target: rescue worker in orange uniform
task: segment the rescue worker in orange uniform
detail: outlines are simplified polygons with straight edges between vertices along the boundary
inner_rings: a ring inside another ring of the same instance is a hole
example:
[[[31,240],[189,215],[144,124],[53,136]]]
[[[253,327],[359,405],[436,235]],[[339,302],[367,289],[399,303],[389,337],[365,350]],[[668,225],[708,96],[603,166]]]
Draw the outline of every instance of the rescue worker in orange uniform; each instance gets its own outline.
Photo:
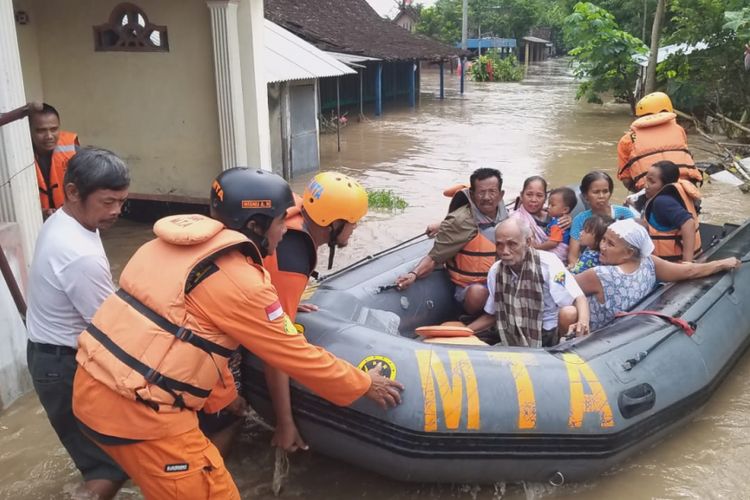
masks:
[[[693,184],[679,177],[678,167],[673,162],[661,161],[651,166],[646,176],[646,204],[641,216],[655,247],[653,254],[665,260],[691,262],[696,254],[701,248],[697,202],[700,198],[700,192]]]
[[[702,173],[696,168],[692,155],[689,150],[685,130],[677,123],[671,100],[664,92],[654,92],[643,97],[636,105],[636,120],[632,123],[629,131],[625,133],[618,143],[618,178],[628,190],[635,193],[645,188],[645,176],[650,166],[659,161],[671,161],[680,168],[680,177],[696,184],[703,181]]]
[[[459,190],[452,198],[448,214],[442,222],[437,232],[432,250],[417,265],[413,270],[397,278],[396,285],[401,290],[405,290],[420,278],[426,277],[440,264],[444,264],[455,287],[454,298],[460,303],[467,314],[474,315],[481,313],[489,294],[486,284],[487,274],[495,259],[495,248],[494,231],[497,224],[509,216],[504,204],[501,174],[497,169],[481,168],[474,171],[470,177],[470,187]]]
[[[29,118],[31,137],[35,158],[36,173],[43,215],[45,219],[64,203],[63,179],[69,161],[76,153],[79,143],[77,134],[60,130],[60,120],[58,111],[45,102],[40,111],[32,113]]]
[[[332,267],[336,247],[346,246],[359,220],[366,215],[368,208],[367,192],[356,180],[336,172],[324,172],[316,175],[307,185],[301,198],[295,196],[295,207],[289,210],[286,222],[287,232],[274,255],[266,256],[264,263],[279,294],[280,302],[292,321],[296,319],[296,312],[314,312],[318,308],[312,304],[299,304],[309,279],[315,273],[318,247],[329,245],[329,255],[328,270]],[[266,365],[266,379],[271,391],[276,423],[272,444],[290,452],[308,448],[298,431],[292,416],[288,375],[270,365]]]
[[[286,226],[287,231],[273,254],[265,257],[263,263],[276,289],[283,309],[294,323],[297,312],[312,312],[318,310],[314,304],[299,304],[310,277],[314,275],[317,262],[317,249],[324,245],[329,245],[329,269],[331,268],[336,247],[345,247],[358,222],[367,213],[368,207],[367,191],[355,180],[338,172],[324,172],[316,175],[306,187],[302,197],[295,195],[295,205],[287,210]],[[213,392],[199,416],[202,429],[226,458],[241,423],[238,415],[246,406],[246,402],[235,390],[235,383],[231,380],[224,380]],[[298,431],[292,415],[288,375],[270,365],[266,365],[265,370],[276,418],[272,444],[290,452],[308,448]]]
[[[194,214],[163,218],[154,225],[155,239],[140,247],[121,274],[119,291],[106,300],[79,339],[78,366],[74,383],[73,410],[85,432],[129,474],[147,499],[239,499],[239,493],[219,453],[198,428],[196,414],[227,370],[227,357],[241,344],[258,355],[264,362],[277,367],[336,405],[349,405],[364,395],[384,408],[398,404],[403,386],[380,375],[378,370],[364,372],[304,340],[284,312],[267,272],[262,268],[262,256],[272,255],[286,230],[284,220],[294,200],[290,188],[280,177],[266,172],[237,168],[223,172],[213,183],[211,193],[211,218]]]

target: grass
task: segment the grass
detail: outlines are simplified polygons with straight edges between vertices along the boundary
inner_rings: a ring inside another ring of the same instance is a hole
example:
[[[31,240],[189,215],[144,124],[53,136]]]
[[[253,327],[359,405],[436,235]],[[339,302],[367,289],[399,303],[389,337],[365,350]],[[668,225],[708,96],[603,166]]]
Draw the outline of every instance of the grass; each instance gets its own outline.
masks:
[[[384,210],[403,210],[408,206],[408,202],[404,199],[396,194],[391,190],[375,189],[377,190],[367,190],[369,209]]]

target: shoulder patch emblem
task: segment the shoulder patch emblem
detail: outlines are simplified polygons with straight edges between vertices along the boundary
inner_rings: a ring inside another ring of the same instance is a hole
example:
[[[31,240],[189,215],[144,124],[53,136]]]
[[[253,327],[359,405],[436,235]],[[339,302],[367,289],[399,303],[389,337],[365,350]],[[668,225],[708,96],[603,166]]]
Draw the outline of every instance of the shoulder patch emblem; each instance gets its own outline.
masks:
[[[265,308],[266,315],[269,321],[273,321],[281,317],[281,316],[285,314],[279,301],[278,300],[273,303]]]
[[[285,313],[284,315],[284,334],[292,336],[297,335],[300,333],[293,322],[290,319]]]
[[[563,285],[565,285],[566,279],[566,275],[565,271],[560,271],[554,276],[553,281],[558,284]]]

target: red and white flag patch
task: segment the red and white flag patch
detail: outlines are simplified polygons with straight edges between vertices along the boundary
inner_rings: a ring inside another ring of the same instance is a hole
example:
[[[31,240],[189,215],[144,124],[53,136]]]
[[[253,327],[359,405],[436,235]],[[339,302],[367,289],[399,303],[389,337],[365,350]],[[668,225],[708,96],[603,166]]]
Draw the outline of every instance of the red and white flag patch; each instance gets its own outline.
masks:
[[[284,312],[281,305],[278,300],[265,308],[266,313],[269,321],[273,321],[283,316]]]

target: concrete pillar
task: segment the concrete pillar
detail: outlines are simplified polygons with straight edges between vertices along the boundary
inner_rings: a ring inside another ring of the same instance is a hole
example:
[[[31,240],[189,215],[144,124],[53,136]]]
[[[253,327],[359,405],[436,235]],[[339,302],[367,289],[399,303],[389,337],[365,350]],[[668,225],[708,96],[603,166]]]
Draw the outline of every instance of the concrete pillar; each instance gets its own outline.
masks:
[[[465,58],[461,56],[460,61],[461,68],[460,75],[460,94],[464,94],[465,78],[465,71],[466,69]]]
[[[15,277],[23,290],[23,278],[31,261],[37,236],[42,223],[41,212],[28,120],[24,119],[0,127],[0,220],[7,224],[0,224],[0,241]],[[32,387],[25,361],[26,345],[26,331],[4,280],[0,279],[0,343],[3,347],[0,351],[0,409],[7,407],[20,395]],[[24,105],[26,101],[23,82],[12,0],[0,0],[0,111],[6,112]]]
[[[15,222],[19,224],[23,253],[26,267],[31,263],[35,241],[42,223],[41,212],[28,120],[24,119],[0,127],[0,222]],[[19,51],[16,35],[13,6],[11,0],[0,0],[0,111],[7,111],[24,105],[26,101],[24,90]]]
[[[217,0],[206,2],[210,11],[214,58],[214,66],[222,160],[222,169],[226,170],[235,166],[248,166],[247,137],[244,109],[244,104],[237,14],[238,8],[238,0]]]
[[[241,77],[244,103],[243,107],[246,127],[247,159],[249,165],[271,170],[271,155],[269,117],[267,91],[267,84],[263,57],[264,53],[263,35],[264,31],[264,13],[263,0],[236,0],[238,4],[237,17]]]
[[[417,63],[412,61],[409,65],[408,85],[409,99],[409,107],[416,107],[416,77]]]
[[[530,51],[530,43],[527,41],[525,44],[525,54],[524,58],[525,70],[525,74],[529,73],[528,72],[529,65]]]
[[[441,60],[439,64],[439,78],[440,84],[439,95],[440,99],[444,99],[445,95],[444,82],[444,61]],[[463,77],[463,72],[462,74],[462,79]]]

